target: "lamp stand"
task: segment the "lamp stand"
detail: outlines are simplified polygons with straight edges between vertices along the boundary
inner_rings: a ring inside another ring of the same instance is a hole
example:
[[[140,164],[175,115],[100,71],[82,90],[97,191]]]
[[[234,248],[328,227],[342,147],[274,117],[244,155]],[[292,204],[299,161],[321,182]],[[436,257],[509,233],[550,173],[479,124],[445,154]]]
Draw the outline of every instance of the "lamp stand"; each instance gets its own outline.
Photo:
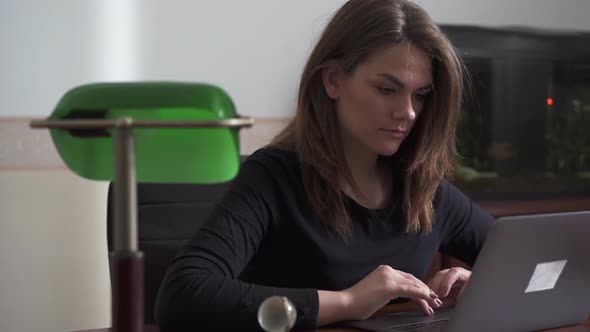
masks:
[[[112,327],[114,332],[143,332],[144,316],[144,264],[143,253],[138,250],[137,239],[137,192],[135,166],[135,156],[134,139],[132,129],[132,123],[129,118],[122,118],[117,120],[115,127],[114,154],[115,215],[114,244],[113,250],[109,255],[111,267],[112,293]]]

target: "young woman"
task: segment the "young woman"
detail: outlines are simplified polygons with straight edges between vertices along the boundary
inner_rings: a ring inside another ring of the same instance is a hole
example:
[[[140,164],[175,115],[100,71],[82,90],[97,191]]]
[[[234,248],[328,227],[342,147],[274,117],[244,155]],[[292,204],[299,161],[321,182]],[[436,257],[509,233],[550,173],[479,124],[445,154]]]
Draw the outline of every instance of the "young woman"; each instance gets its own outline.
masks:
[[[432,314],[452,287],[464,285],[471,272],[461,268],[439,271],[431,281],[421,281],[438,250],[472,265],[484,241],[492,219],[445,179],[451,175],[456,152],[454,136],[463,92],[462,65],[449,41],[423,9],[408,0],[349,0],[332,18],[310,56],[302,74],[296,116],[270,145],[253,153],[243,165],[229,192],[202,228],[182,251],[170,268],[160,290],[156,307],[156,318],[162,330],[205,329],[258,329],[256,313],[261,301],[273,295],[287,296],[295,305],[298,313],[296,327],[307,329],[343,320],[365,319],[391,300],[404,297],[418,302],[425,314]]]

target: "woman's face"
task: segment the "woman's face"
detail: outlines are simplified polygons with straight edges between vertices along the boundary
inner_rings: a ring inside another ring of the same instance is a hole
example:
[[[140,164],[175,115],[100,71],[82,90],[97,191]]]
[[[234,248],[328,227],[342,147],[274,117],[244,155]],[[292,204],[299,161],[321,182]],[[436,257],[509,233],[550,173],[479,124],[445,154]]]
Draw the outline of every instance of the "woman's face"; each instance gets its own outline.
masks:
[[[324,86],[328,95],[336,101],[336,111],[344,144],[353,144],[369,150],[377,154],[389,156],[395,154],[403,141],[407,137],[423,107],[426,95],[431,92],[431,61],[425,52],[410,45],[390,47],[375,53],[364,62],[358,65],[352,73],[344,73],[339,65],[331,65],[323,71]]]

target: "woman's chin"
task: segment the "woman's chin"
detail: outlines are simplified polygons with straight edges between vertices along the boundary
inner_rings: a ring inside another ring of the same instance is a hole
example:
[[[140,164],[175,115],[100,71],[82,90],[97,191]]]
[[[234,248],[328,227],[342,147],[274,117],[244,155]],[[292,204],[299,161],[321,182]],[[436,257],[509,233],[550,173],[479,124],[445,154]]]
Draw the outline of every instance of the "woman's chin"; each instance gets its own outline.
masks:
[[[391,145],[381,146],[373,150],[378,154],[384,156],[391,156],[395,154],[399,149],[399,145],[397,144],[393,145]]]

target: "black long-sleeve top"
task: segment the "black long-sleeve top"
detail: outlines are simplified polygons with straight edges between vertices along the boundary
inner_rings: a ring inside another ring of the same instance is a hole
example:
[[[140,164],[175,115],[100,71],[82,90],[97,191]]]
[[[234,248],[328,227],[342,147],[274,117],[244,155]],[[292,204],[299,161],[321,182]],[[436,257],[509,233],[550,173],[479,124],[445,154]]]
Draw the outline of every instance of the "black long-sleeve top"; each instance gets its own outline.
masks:
[[[355,284],[380,265],[387,265],[423,278],[437,251],[456,257],[469,264],[474,262],[493,219],[445,179],[441,184],[434,199],[435,215],[432,233],[407,234],[403,230],[401,196],[394,195],[391,209],[367,209],[351,199],[347,200],[352,222],[352,237],[346,241],[314,216],[305,192],[298,159],[294,152],[265,148],[254,153],[245,161],[227,193],[203,226],[182,250],[170,267],[159,291],[156,306],[156,319],[162,331],[205,330],[258,330],[257,309],[262,301],[272,295],[287,296],[297,308],[297,328],[312,329],[316,327],[319,305],[317,290],[342,290]]]

